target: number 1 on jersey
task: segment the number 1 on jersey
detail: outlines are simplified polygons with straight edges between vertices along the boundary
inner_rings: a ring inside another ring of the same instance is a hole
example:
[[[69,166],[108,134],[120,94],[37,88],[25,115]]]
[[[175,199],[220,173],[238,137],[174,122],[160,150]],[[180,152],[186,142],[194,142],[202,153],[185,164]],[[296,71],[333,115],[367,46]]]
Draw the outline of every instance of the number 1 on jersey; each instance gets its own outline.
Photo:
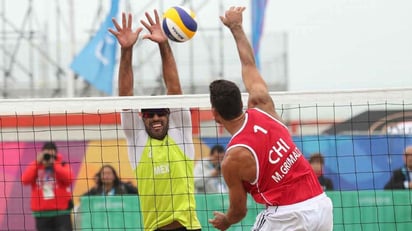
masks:
[[[259,131],[263,133],[263,134],[267,134],[268,131],[265,129],[257,125],[254,125],[253,130],[254,128],[254,133],[257,133]]]

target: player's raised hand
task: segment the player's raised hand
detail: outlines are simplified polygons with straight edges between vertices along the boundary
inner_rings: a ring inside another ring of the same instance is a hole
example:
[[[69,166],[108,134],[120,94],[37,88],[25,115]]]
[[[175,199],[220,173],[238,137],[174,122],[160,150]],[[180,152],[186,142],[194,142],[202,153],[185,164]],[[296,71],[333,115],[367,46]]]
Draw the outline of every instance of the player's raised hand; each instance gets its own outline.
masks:
[[[224,16],[220,16],[220,19],[224,25],[230,29],[231,29],[238,26],[242,27],[243,15],[242,16],[244,9],[245,11],[246,7],[236,7],[232,6],[226,11]]]
[[[154,10],[154,21],[153,19],[147,11],[145,14],[147,21],[142,20],[140,21],[145,28],[149,31],[149,34],[144,35],[142,39],[149,39],[157,43],[161,43],[167,41],[167,37],[166,36],[162,30],[161,25],[160,18],[158,14],[157,10]]]
[[[139,36],[139,35],[143,28],[142,27],[138,27],[134,32],[132,29],[132,15],[129,13],[126,20],[126,13],[122,12],[122,26],[119,25],[117,21],[113,17],[112,21],[116,29],[116,30],[109,28],[109,32],[113,34],[117,39],[119,43],[122,48],[128,48],[133,47],[133,46],[136,42]]]

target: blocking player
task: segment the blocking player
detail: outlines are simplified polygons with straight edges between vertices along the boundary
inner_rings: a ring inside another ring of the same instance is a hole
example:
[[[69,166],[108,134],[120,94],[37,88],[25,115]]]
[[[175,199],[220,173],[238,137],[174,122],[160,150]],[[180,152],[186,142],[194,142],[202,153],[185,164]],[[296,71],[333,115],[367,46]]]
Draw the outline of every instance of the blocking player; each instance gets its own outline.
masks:
[[[194,179],[193,175],[194,161],[194,147],[192,136],[191,116],[189,109],[176,109],[162,108],[150,109],[141,109],[141,114],[136,110],[124,110],[121,114],[121,123],[127,139],[129,159],[137,177],[141,210],[143,218],[144,230],[154,230],[159,231],[163,230],[174,231],[199,230],[201,229],[196,213],[194,193]],[[132,31],[132,17],[129,13],[127,21],[125,13],[122,14],[122,27],[113,19],[116,30],[108,29],[116,37],[121,46],[121,56],[119,70],[119,96],[133,96],[132,49],[137,40],[142,28]],[[141,20],[142,25],[151,33],[144,35],[143,39],[148,39],[158,44],[162,61],[163,77],[167,90],[167,94],[182,94],[180,82],[174,57],[167,38],[161,30],[158,12],[154,10],[155,20],[146,12],[147,21]]]

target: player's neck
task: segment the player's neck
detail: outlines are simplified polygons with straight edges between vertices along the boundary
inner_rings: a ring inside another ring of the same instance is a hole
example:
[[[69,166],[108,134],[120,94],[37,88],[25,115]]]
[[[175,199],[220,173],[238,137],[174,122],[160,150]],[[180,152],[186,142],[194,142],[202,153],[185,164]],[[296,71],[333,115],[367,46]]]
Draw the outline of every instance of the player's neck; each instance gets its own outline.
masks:
[[[236,117],[236,118],[229,121],[225,121],[223,125],[230,134],[233,135],[243,126],[245,119],[245,113],[243,113],[238,117]]]

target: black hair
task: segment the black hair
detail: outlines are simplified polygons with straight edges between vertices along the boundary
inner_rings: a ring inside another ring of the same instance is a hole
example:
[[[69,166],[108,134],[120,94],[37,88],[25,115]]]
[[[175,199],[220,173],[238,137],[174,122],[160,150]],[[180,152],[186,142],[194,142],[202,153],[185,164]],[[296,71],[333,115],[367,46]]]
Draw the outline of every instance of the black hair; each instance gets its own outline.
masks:
[[[320,153],[314,153],[310,156],[309,161],[309,163],[318,162],[322,165],[324,165],[324,158],[322,154]]]
[[[242,114],[243,105],[240,90],[237,85],[233,82],[226,80],[215,80],[209,85],[210,95],[210,101],[212,106],[220,115],[223,119],[228,120],[234,119]]]
[[[216,145],[215,145],[211,148],[210,153],[211,155],[216,152],[219,153],[225,152],[225,150],[223,146],[218,144]]]
[[[101,173],[102,173],[104,168],[110,168],[114,176],[114,180],[113,185],[114,188],[118,187],[121,183],[121,181],[116,171],[113,166],[109,165],[103,165],[100,169],[98,173],[98,186],[101,187],[103,186],[102,178],[101,177]]]
[[[47,142],[43,144],[42,150],[47,150],[45,149],[50,150],[55,150],[56,154],[57,152],[57,147],[55,143],[53,142]]]

